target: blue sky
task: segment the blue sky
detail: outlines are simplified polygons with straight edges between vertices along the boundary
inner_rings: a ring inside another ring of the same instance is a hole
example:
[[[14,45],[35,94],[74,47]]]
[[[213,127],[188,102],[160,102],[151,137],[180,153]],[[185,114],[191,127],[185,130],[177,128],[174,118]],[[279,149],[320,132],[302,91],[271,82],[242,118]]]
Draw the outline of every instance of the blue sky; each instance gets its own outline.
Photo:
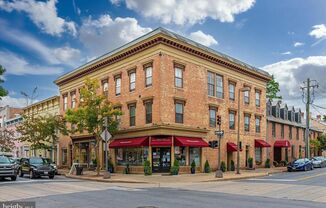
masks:
[[[236,1],[222,0],[203,0],[199,1],[181,0],[159,0],[155,1],[147,0],[99,0],[95,1],[83,0],[48,0],[44,1],[28,0],[0,0],[0,62],[7,70],[4,85],[10,93],[8,97],[3,98],[1,105],[8,104],[15,106],[24,106],[27,102],[19,95],[22,90],[30,95],[34,87],[38,87],[37,99],[40,100],[59,93],[53,82],[58,76],[75,68],[98,56],[138,37],[158,27],[164,27],[247,63],[263,69],[274,75],[281,85],[282,94],[285,102],[302,108],[300,85],[308,76],[317,80],[320,85],[316,93],[315,104],[326,108],[326,85],[324,81],[326,77],[326,1],[322,0],[307,1],[303,0],[257,0],[240,0]],[[317,107],[312,109],[314,114],[325,113],[323,109]]]

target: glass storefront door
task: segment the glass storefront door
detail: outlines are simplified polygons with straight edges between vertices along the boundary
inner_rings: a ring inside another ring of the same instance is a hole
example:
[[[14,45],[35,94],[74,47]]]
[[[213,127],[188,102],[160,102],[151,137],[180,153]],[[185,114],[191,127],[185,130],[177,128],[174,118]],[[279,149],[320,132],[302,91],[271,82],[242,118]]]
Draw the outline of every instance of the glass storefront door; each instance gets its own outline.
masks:
[[[168,172],[170,171],[171,163],[171,148],[169,147],[152,147],[152,162],[153,172]]]

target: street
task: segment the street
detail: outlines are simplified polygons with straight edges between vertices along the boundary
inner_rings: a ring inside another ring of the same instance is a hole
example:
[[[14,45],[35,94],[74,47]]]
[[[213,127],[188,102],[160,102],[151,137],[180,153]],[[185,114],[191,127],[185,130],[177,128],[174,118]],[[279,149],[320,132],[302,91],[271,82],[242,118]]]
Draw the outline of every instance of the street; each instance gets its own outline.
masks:
[[[36,201],[36,207],[121,207],[131,208],[144,207],[213,207],[276,207],[280,208],[285,207],[325,207],[326,201],[326,173],[324,168],[306,172],[284,173],[280,173],[265,177],[235,181],[209,182],[203,183],[173,184],[159,187],[157,184],[126,184],[91,182],[82,180],[68,179],[63,176],[56,176],[54,180],[50,180],[46,178],[30,180],[26,177],[20,178],[16,181],[0,181],[0,201],[16,200],[29,201]]]

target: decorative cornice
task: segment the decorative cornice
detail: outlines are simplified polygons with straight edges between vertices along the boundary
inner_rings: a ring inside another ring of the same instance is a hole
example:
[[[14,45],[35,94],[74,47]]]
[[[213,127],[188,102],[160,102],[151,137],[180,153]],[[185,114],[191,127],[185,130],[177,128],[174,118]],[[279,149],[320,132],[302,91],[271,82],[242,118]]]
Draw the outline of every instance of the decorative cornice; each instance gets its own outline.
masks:
[[[103,68],[113,64],[134,55],[159,44],[162,44],[176,49],[192,55],[210,62],[224,67],[229,69],[234,70],[247,75],[260,79],[264,81],[269,81],[270,77],[261,73],[250,70],[245,67],[241,67],[236,64],[230,63],[226,61],[222,60],[222,58],[208,52],[203,52],[201,48],[195,49],[192,47],[185,44],[178,43],[178,41],[173,40],[160,36],[143,43],[128,50],[124,52],[111,57],[105,60],[99,61],[99,63],[92,65],[85,69],[84,69],[77,73],[55,81],[58,86],[68,83],[68,82],[79,78],[87,75],[95,71]]]

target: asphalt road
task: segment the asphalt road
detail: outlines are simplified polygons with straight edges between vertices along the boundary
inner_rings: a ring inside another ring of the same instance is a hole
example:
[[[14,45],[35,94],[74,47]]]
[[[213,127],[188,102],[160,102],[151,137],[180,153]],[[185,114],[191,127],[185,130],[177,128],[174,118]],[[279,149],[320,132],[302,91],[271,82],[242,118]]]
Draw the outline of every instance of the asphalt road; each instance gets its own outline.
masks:
[[[326,207],[326,168],[307,172],[283,173],[261,178],[237,181],[230,181],[181,185],[176,184],[163,187],[157,187],[157,185],[147,184],[122,184],[91,182],[87,181],[68,179],[62,176],[57,176],[53,181],[46,178],[30,180],[28,177],[20,178],[14,182],[8,180],[4,181],[0,181],[0,201],[14,200],[31,201],[36,201],[36,207],[87,207],[124,208],[157,207],[161,208],[202,207],[221,207],[225,208],[230,207],[251,207],[249,208],[262,207],[266,208],[273,207],[281,208],[290,207],[302,208],[313,207]]]

